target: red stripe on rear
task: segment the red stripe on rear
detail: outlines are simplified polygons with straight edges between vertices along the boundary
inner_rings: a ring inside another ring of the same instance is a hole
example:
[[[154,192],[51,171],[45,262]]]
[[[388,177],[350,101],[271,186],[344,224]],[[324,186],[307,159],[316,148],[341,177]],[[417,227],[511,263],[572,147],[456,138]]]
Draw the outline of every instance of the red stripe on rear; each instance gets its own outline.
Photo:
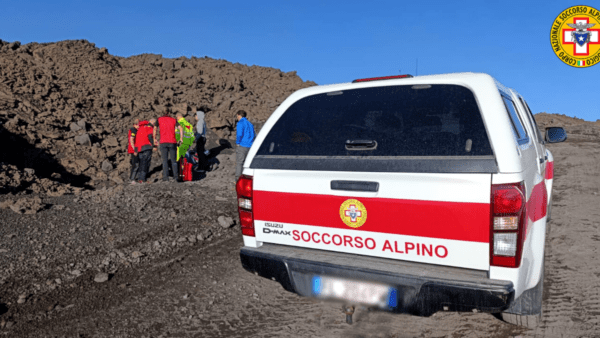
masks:
[[[551,162],[547,162],[546,165],[545,179],[553,179],[554,164],[553,161]]]
[[[253,204],[255,220],[267,221],[345,229],[353,229],[343,223],[339,215],[341,203],[350,198],[354,198],[362,202],[367,210],[367,219],[364,225],[355,230],[364,231],[475,242],[489,243],[490,203],[450,202],[410,200],[379,198],[363,198],[325,195],[260,191],[254,190]]]

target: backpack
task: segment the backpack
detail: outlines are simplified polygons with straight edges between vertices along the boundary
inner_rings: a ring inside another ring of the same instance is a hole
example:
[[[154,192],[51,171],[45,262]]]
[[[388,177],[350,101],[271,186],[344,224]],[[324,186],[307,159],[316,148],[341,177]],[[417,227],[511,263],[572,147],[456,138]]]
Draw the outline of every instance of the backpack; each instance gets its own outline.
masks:
[[[182,177],[183,181],[192,181],[194,177],[193,172],[193,164],[190,162],[188,162],[187,158],[184,157],[182,160]]]

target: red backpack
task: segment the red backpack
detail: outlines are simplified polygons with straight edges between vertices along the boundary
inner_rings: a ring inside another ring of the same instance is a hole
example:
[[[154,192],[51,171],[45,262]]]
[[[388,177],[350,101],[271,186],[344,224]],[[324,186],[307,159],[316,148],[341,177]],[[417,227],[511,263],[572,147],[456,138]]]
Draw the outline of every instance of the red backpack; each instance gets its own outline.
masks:
[[[189,162],[188,162],[187,158],[184,157],[181,161],[182,165],[181,163],[182,175],[183,181],[192,181],[193,179],[193,169],[192,171],[193,164]]]

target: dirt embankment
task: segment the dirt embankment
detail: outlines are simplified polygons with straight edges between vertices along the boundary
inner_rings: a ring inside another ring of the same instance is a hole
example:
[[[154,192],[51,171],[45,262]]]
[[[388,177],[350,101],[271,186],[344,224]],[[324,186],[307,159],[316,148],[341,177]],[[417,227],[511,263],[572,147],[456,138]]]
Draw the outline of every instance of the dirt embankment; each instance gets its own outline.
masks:
[[[106,48],[99,48],[85,40],[65,41],[44,44],[32,43],[25,45],[15,42],[10,43],[0,40],[0,140],[4,149],[0,155],[0,192],[47,191],[56,194],[73,192],[73,187],[94,188],[122,183],[128,167],[126,159],[126,135],[135,118],[147,119],[160,116],[168,105],[193,122],[193,114],[201,105],[210,109],[206,116],[207,125],[218,138],[230,138],[235,126],[234,113],[241,109],[248,112],[250,121],[263,122],[282,101],[294,91],[316,83],[303,81],[293,72],[284,73],[277,69],[245,65],[207,58],[164,58],[160,55],[146,54],[124,58],[111,55]],[[62,184],[59,188],[54,184],[37,182],[43,178]],[[21,173],[8,175],[8,171]]]

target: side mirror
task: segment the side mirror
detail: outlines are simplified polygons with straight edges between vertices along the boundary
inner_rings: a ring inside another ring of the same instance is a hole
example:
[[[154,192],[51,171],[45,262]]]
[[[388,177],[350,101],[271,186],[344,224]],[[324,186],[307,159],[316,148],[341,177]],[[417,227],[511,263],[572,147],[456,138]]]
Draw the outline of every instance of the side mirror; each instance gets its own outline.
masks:
[[[555,143],[564,142],[567,138],[567,134],[565,130],[561,127],[548,127],[550,128],[546,128],[545,137],[546,142],[551,143]]]

